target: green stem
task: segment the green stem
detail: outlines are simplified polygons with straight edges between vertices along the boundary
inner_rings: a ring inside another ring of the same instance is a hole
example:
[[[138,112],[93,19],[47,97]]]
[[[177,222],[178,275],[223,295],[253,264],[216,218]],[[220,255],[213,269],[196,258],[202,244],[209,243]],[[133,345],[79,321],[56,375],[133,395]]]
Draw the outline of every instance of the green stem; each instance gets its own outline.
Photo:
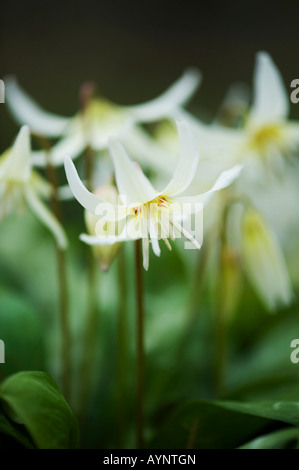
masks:
[[[191,327],[193,327],[194,321],[197,317],[199,310],[200,301],[204,285],[204,278],[206,270],[208,258],[209,246],[203,246],[198,254],[196,266],[193,280],[194,279],[187,309],[187,316]]]
[[[90,381],[94,363],[98,329],[99,323],[97,304],[97,291],[98,287],[97,278],[97,266],[95,257],[93,252],[92,247],[87,247],[88,255],[88,268],[87,281],[88,285],[87,302],[87,311],[85,328],[83,340],[82,350],[81,365],[79,373],[80,374],[79,405],[80,414],[82,414],[88,399]],[[84,156],[85,170],[86,186],[88,190],[92,192],[92,179],[94,167],[94,154],[91,148],[89,146],[85,151]]]
[[[226,292],[223,283],[223,278],[222,273],[224,272],[223,267],[224,260],[223,259],[223,249],[226,244],[226,226],[230,205],[226,204],[223,209],[222,222],[222,229],[220,233],[219,264],[219,273],[220,271],[216,295],[217,295],[215,316],[214,320],[215,322],[215,370],[214,374],[215,384],[215,393],[217,397],[221,396],[223,394],[224,382],[226,373],[227,359],[227,340],[228,330],[227,313],[225,309],[225,300]]]
[[[124,432],[126,427],[126,387],[127,365],[127,296],[126,269],[124,246],[122,247],[118,255],[118,283],[119,289],[118,296],[118,375],[118,422],[119,429],[118,438],[118,443],[119,449],[123,447]]]
[[[137,316],[136,320],[137,328],[137,391],[136,414],[137,436],[137,447],[142,449],[144,440],[143,430],[144,422],[144,313],[143,278],[142,255],[141,244],[141,240],[137,240],[135,243],[135,265],[136,287],[136,298]]]
[[[58,275],[59,295],[59,302],[61,337],[62,342],[61,351],[62,375],[62,383],[63,391],[67,400],[70,400],[71,388],[71,351],[72,343],[69,316],[69,303],[68,288],[67,267],[65,251],[59,247],[56,242],[56,251]],[[62,224],[62,215],[61,206],[58,195],[58,183],[57,174],[55,168],[51,163],[51,156],[50,143],[45,139],[38,137],[38,140],[43,148],[45,149],[47,157],[47,167],[46,167],[48,178],[52,186],[51,203],[53,213],[58,221]]]
[[[88,248],[88,277],[87,275],[88,282],[87,305],[87,315],[83,340],[81,361],[79,374],[80,378],[79,387],[79,414],[82,414],[89,397],[90,383],[95,358],[95,354],[97,335],[99,324],[99,319],[97,305],[97,298],[96,294],[98,285],[97,278],[97,267],[92,250]]]
[[[56,242],[56,252],[58,272],[59,298],[60,322],[62,341],[62,381],[64,394],[68,400],[70,399],[71,387],[71,333],[69,321],[69,303],[68,290],[67,271],[66,254],[64,250],[59,247]],[[58,197],[58,187],[56,171],[49,161],[47,167],[49,178],[53,188],[52,195],[52,210],[55,216],[60,223],[62,222],[61,209]]]
[[[217,397],[221,396],[223,392],[223,388],[226,369],[227,357],[227,328],[226,319],[224,314],[224,310],[220,304],[221,299],[218,306],[217,305],[215,320],[216,324],[215,325],[215,393]]]
[[[70,327],[69,322],[69,306],[67,277],[66,258],[65,251],[56,246],[58,266],[58,274],[60,290],[60,321],[62,337],[62,366],[63,368],[62,373],[63,389],[66,397],[69,401],[71,392],[71,348],[72,344]]]

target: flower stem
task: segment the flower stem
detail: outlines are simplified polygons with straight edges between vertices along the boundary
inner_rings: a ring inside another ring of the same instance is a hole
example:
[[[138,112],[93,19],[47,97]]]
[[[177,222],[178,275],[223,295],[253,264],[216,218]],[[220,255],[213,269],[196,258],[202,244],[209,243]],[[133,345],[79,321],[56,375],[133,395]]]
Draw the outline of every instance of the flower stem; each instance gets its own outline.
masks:
[[[62,376],[62,386],[66,399],[69,400],[71,392],[71,349],[72,345],[70,324],[69,319],[69,303],[68,290],[67,267],[65,250],[64,250],[56,244],[56,250],[58,277],[59,293],[59,299],[60,323],[62,343],[61,350]],[[46,168],[48,179],[52,186],[51,201],[52,211],[58,221],[62,224],[62,214],[61,207],[58,195],[58,182],[55,168],[51,163],[51,157],[50,144],[46,139],[38,137],[38,140],[43,148],[45,149],[47,157],[47,166]]]
[[[118,436],[118,444],[119,448],[123,447],[124,432],[126,427],[126,383],[127,361],[127,296],[126,269],[124,245],[119,252],[117,261],[118,263],[118,325],[118,385],[117,389],[118,391],[118,427],[119,431]]]
[[[70,399],[71,387],[71,334],[69,322],[69,312],[68,289],[65,251],[56,246],[58,266],[58,272],[60,291],[60,319],[62,338],[62,368],[63,366],[62,374],[63,388],[65,395],[68,400]]]
[[[90,387],[91,376],[94,364],[96,344],[99,322],[96,294],[98,286],[97,277],[97,267],[92,250],[88,248],[88,277],[87,314],[83,339],[82,352],[79,375],[80,379],[79,386],[79,414],[82,414],[88,400]],[[82,423],[85,418],[81,415]]]
[[[87,275],[88,290],[87,299],[87,311],[85,328],[83,340],[80,373],[79,408],[81,415],[88,400],[88,393],[90,389],[90,385],[91,375],[94,363],[97,335],[99,322],[97,304],[97,297],[96,293],[98,288],[97,277],[97,266],[94,254],[91,247],[87,247],[88,254],[87,267],[88,272]],[[92,179],[94,167],[94,151],[89,147],[87,147],[84,153],[85,175],[87,189],[92,192]]]
[[[204,246],[201,250],[197,255],[197,261],[193,281],[192,288],[187,308],[187,316],[188,326],[190,325],[192,329],[195,321],[199,313],[199,309],[200,301],[203,291],[205,277],[209,252],[209,246]]]
[[[227,314],[225,306],[225,296],[228,295],[224,286],[224,281],[222,273],[224,272],[223,265],[224,260],[222,254],[227,241],[227,234],[226,229],[229,207],[231,207],[227,204],[224,206],[222,218],[222,228],[220,234],[219,261],[219,268],[220,272],[217,289],[216,305],[215,320],[214,318],[215,326],[215,369],[214,373],[215,385],[215,393],[216,397],[222,396],[225,378],[227,362],[228,322]]]
[[[216,311],[215,323],[216,321],[215,330],[215,393],[217,397],[221,396],[223,389],[223,384],[224,382],[227,356],[227,326],[226,319],[224,315],[224,310],[219,301]]]
[[[135,243],[135,265],[136,287],[136,298],[137,316],[136,320],[137,328],[137,391],[136,414],[137,436],[137,447],[142,449],[144,438],[143,434],[144,416],[144,313],[143,278],[142,256],[141,247],[141,240],[137,240]]]

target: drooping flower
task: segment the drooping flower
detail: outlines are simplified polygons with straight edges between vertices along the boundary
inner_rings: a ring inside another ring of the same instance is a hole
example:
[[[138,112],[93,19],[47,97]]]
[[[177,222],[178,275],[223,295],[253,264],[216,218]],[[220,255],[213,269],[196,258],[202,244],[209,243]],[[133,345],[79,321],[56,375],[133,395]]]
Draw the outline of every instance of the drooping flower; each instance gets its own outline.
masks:
[[[279,243],[275,234],[261,214],[256,210],[251,207],[244,210],[242,219],[241,248],[244,271],[265,304],[271,311],[282,305],[287,305],[293,300],[293,294],[287,269],[282,251]]]
[[[103,99],[93,98],[89,99],[84,109],[71,118],[62,117],[45,111],[25,93],[14,78],[7,77],[6,82],[6,88],[7,104],[10,110],[19,123],[29,125],[33,133],[50,137],[57,137],[61,138],[51,151],[53,165],[59,165],[63,163],[66,152],[76,158],[87,146],[96,151],[100,151],[108,147],[108,140],[112,137],[119,139],[128,147],[132,146],[132,152],[141,158],[148,160],[148,144],[149,140],[137,125],[139,123],[146,123],[171,117],[178,107],[184,105],[195,92],[200,82],[200,73],[194,69],[186,71],[181,78],[174,83],[168,90],[156,99],[134,106],[121,106]],[[37,151],[32,155],[34,166],[45,166],[46,162],[45,152]],[[154,141],[150,144],[154,150],[153,155],[157,154],[156,161],[158,165],[161,161],[159,150]]]
[[[201,236],[201,227],[192,233],[190,229],[190,215],[200,212],[215,192],[229,185],[239,174],[242,166],[235,166],[220,175],[211,189],[204,193],[190,197],[182,195],[188,188],[194,176],[198,162],[198,153],[196,143],[188,125],[183,122],[177,122],[180,146],[180,158],[171,180],[162,191],[156,190],[141,170],[130,159],[122,145],[115,140],[110,140],[109,149],[114,164],[116,181],[120,199],[117,205],[108,204],[104,201],[87,190],[80,179],[70,157],[65,159],[65,168],[69,184],[75,197],[85,209],[98,216],[99,220],[96,226],[96,236],[81,235],[81,239],[90,244],[104,244],[130,240],[142,239],[144,268],[148,270],[149,260],[149,243],[151,242],[153,251],[158,257],[160,253],[159,240],[163,240],[170,250],[170,245],[168,240],[183,236],[192,243],[196,249],[200,249],[202,241]]]
[[[21,208],[27,205],[42,223],[49,229],[56,239],[59,246],[64,249],[67,245],[66,237],[62,228],[56,219],[48,209],[42,200],[43,197],[49,197],[51,192],[51,187],[39,174],[32,170],[31,163],[30,132],[28,126],[23,126],[20,130],[18,135],[12,147],[5,151],[0,158],[0,218],[4,216],[16,208]]]

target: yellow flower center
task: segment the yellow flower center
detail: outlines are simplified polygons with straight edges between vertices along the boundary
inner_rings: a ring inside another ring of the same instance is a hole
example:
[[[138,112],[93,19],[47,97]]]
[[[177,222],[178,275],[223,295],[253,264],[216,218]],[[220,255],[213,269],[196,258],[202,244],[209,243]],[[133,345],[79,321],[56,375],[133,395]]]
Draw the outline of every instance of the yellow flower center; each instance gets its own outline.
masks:
[[[155,205],[155,206],[158,210],[164,208],[169,208],[171,204],[170,200],[165,196],[160,196],[146,203],[139,206],[133,207],[131,210],[131,215],[133,215],[137,216],[141,211],[145,209],[145,210],[150,209],[151,205]]]
[[[273,124],[269,125],[263,127],[259,129],[253,134],[251,144],[252,147],[262,153],[264,153],[270,145],[280,145],[282,136],[281,126],[277,124]]]

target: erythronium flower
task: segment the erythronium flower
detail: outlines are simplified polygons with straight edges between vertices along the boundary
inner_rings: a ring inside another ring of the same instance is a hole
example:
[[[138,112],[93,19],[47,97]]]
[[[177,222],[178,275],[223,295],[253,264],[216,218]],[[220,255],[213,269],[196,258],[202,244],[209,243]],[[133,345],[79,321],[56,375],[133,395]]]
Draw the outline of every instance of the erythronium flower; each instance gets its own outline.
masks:
[[[193,244],[195,248],[200,249],[201,245],[201,226],[198,233],[192,234],[186,227],[185,221],[189,221],[192,213],[201,210],[215,192],[229,185],[239,174],[241,170],[241,166],[236,166],[220,175],[211,189],[205,193],[190,197],[182,196],[189,186],[193,178],[198,162],[198,154],[196,144],[192,134],[187,124],[183,122],[177,122],[180,146],[180,158],[172,179],[162,191],[157,191],[140,169],[131,161],[122,145],[114,140],[110,140],[109,148],[114,164],[116,181],[121,200],[118,205],[109,205],[103,200],[88,191],[81,182],[70,157],[65,159],[65,168],[69,184],[75,197],[85,209],[98,216],[99,220],[96,226],[96,236],[81,235],[81,239],[89,244],[104,244],[137,239],[142,239],[144,268],[148,270],[149,260],[149,242],[151,241],[153,251],[158,257],[160,254],[159,239],[162,239],[170,250],[169,238],[174,238],[182,235]]]
[[[33,133],[49,137],[59,137],[63,138],[52,148],[52,164],[57,165],[62,164],[66,153],[70,154],[74,159],[88,146],[97,152],[107,148],[109,138],[113,137],[124,140],[128,134],[134,131],[132,138],[126,139],[124,144],[129,146],[132,141],[134,145],[133,151],[138,145],[138,152],[142,159],[144,136],[140,130],[138,137],[141,141],[141,145],[135,143],[137,131],[136,124],[155,121],[172,116],[178,107],[182,106],[189,100],[196,90],[200,82],[200,74],[197,70],[189,69],[163,94],[157,98],[142,104],[133,106],[121,106],[102,99],[91,98],[86,105],[84,111],[80,112],[71,118],[61,117],[45,111],[37,104],[23,91],[14,78],[7,77],[6,82],[6,91],[7,105],[18,122],[30,125]],[[36,166],[46,166],[46,160],[44,151],[33,153],[33,161]],[[146,160],[148,152],[143,156]]]
[[[260,213],[255,209],[252,207],[245,209],[242,219],[241,248],[244,271],[267,307],[272,311],[278,307],[290,304],[293,298],[293,294],[288,272],[282,251],[280,245],[274,232]]]
[[[7,150],[0,158],[0,217],[4,216],[16,207],[19,207],[26,203],[38,218],[52,233],[56,239],[58,244],[62,249],[66,248],[67,242],[65,234],[61,226],[44,204],[40,197],[49,197],[51,189],[48,183],[41,178],[38,174],[32,170],[30,159],[31,155],[30,142],[30,132],[28,126],[23,126],[20,130],[18,135],[12,147]]]
[[[264,52],[259,52],[256,57],[256,64],[254,72],[254,79],[253,102],[247,116],[244,116],[244,125],[234,129],[217,125],[205,125],[184,110],[179,110],[177,115],[183,119],[187,120],[208,154],[212,157],[219,154],[228,156],[228,166],[237,161],[244,163],[251,162],[266,164],[268,168],[282,168],[283,157],[292,155],[294,151],[299,145],[299,123],[288,120],[290,103],[288,94],[279,71],[268,53]],[[258,165],[256,169],[257,173],[262,165]]]

